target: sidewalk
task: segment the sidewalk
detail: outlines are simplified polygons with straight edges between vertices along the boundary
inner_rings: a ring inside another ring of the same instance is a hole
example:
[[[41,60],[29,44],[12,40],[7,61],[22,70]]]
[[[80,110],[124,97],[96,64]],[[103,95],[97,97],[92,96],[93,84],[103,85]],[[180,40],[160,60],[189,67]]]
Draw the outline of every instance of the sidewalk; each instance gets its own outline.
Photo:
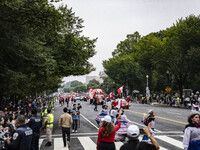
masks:
[[[154,106],[165,107],[172,107],[177,108],[188,109],[190,109],[183,106],[185,105],[181,104],[176,106],[170,106],[169,104],[165,104],[154,102],[150,104]]]

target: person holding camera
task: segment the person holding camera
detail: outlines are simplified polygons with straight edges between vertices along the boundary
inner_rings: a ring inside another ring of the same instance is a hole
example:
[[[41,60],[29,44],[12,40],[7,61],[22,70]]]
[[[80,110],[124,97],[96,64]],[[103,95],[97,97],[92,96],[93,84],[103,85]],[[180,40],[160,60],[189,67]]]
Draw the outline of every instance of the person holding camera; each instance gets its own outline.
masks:
[[[129,138],[128,142],[121,146],[120,150],[158,150],[159,148],[159,146],[157,142],[153,136],[152,137],[148,128],[143,128],[144,134],[149,137],[149,140],[150,138],[152,144],[150,144],[146,142],[140,142],[138,138],[140,134],[140,130],[139,130],[138,126],[134,125],[130,125],[128,128],[127,134],[128,140]]]
[[[32,140],[33,130],[25,124],[25,117],[24,115],[20,115],[20,117],[19,115],[15,121],[15,124],[17,128],[15,133],[13,135],[12,140],[11,142],[11,138],[9,135],[7,138],[8,150],[31,150],[31,144]]]

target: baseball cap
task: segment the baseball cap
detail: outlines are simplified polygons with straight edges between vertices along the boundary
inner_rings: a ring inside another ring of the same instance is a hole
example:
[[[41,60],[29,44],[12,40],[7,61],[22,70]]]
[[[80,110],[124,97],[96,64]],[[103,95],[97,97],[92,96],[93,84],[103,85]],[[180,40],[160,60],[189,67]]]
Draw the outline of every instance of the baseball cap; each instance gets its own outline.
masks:
[[[128,128],[127,135],[131,137],[138,137],[140,133],[138,126],[134,125],[130,125]]]
[[[106,116],[101,120],[104,121],[105,121],[109,123],[110,121],[111,123],[111,117],[107,115],[108,116]]]

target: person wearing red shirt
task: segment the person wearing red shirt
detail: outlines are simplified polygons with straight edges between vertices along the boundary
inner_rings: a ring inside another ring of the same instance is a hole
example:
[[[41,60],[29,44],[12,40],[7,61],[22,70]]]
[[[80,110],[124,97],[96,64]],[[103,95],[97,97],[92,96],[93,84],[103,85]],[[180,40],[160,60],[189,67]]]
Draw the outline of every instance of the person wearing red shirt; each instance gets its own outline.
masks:
[[[115,127],[114,125],[112,121],[111,122],[111,117],[109,116],[108,115],[103,118],[103,122],[100,128],[99,129],[98,137],[97,142],[97,150],[115,150],[115,143],[114,145],[116,131],[120,129],[121,124],[120,120],[122,111],[120,110],[118,118],[118,123]]]

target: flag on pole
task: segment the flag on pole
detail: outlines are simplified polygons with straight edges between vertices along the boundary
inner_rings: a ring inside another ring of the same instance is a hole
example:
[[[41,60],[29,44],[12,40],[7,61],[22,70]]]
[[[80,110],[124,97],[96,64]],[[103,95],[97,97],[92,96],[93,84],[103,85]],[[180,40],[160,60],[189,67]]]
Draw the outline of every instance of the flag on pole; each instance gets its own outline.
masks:
[[[113,96],[113,93],[115,92],[111,92],[108,97],[110,100]]]
[[[123,91],[123,89],[124,85],[117,90],[117,91],[119,94],[120,95]]]

